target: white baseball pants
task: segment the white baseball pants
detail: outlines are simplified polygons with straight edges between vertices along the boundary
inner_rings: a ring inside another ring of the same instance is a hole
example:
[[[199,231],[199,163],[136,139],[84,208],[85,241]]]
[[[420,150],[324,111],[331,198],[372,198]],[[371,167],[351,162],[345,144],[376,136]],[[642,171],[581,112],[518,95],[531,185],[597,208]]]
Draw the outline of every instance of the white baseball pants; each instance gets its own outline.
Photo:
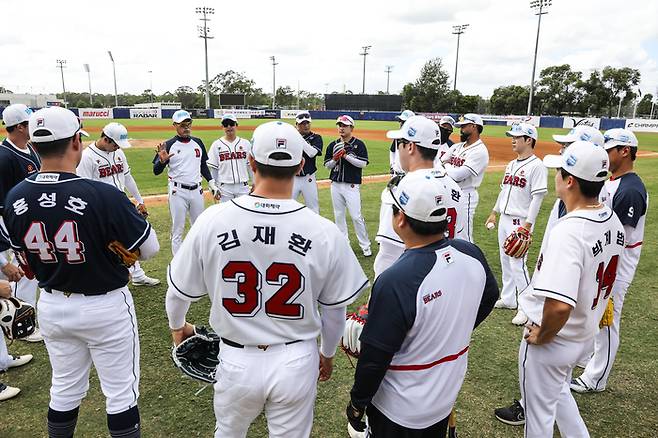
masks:
[[[219,355],[218,380],[215,384],[214,405],[216,420],[215,438],[239,438],[246,437],[249,426],[264,409],[266,416],[270,438],[296,438],[309,437],[312,429],[314,404],[317,388],[319,355],[316,339],[289,344],[271,345],[264,349],[253,346],[237,348],[222,343]]]
[[[37,296],[38,280],[34,279],[29,279],[24,276],[17,282],[11,282],[12,294],[15,297],[31,305],[36,308],[37,302]],[[15,266],[19,266],[14,257],[13,251],[9,250],[4,252],[6,258],[12,262]],[[0,279],[6,279],[6,277],[0,271]]]
[[[293,199],[297,199],[300,194],[303,196],[305,205],[310,209],[319,214],[319,202],[318,191],[315,172],[314,174],[303,176],[296,176],[294,179],[294,183],[292,197]]]
[[[204,208],[203,189],[200,187],[194,190],[189,190],[178,187],[174,187],[173,182],[169,182],[168,196],[170,213],[172,218],[171,235],[171,245],[172,253],[175,255],[183,240],[183,234],[185,226],[186,216],[189,211],[190,223],[193,224],[198,216],[203,212]]]
[[[374,261],[374,277],[376,280],[378,276],[396,262],[403,253],[405,248],[399,245],[383,240],[379,243],[379,249]]]
[[[531,345],[522,339],[519,351],[519,381],[526,419],[525,428],[525,438],[552,438],[554,426],[556,420],[562,438],[585,438],[590,436],[569,387],[573,369],[584,348],[584,343],[570,341],[557,337],[551,342],[544,345]]]
[[[620,331],[621,315],[624,299],[630,284],[622,281],[615,281],[613,285],[612,299],[613,301],[613,322],[612,326],[601,328],[595,337],[594,346],[594,353],[592,357],[589,361],[583,373],[580,377],[588,387],[602,390],[606,388],[608,379],[614,363],[620,342]]]
[[[67,295],[58,291],[42,292],[38,312],[39,324],[49,356],[52,369],[52,384],[50,392],[50,408],[59,411],[68,411],[78,407],[89,389],[89,374],[92,363],[96,369],[102,390],[106,398],[106,410],[108,414],[120,413],[136,405],[139,395],[138,389],[140,372],[139,362],[140,348],[135,310],[132,297],[126,286],[103,295],[87,296],[80,294]]]
[[[227,202],[238,197],[245,195],[249,193],[250,189],[248,185],[244,183],[239,183],[235,184],[231,183],[221,183],[218,185],[220,192],[221,196],[219,202]]]
[[[331,193],[336,225],[343,234],[348,238],[348,232],[346,220],[346,209],[349,211],[360,247],[364,251],[370,248],[371,244],[367,231],[365,221],[361,213],[360,185],[340,182],[331,182]]]
[[[511,307],[517,307],[518,303],[517,294],[524,290],[529,285],[530,279],[526,264],[527,254],[522,258],[517,258],[511,257],[505,254],[503,246],[506,239],[509,235],[521,225],[522,218],[501,214],[498,225],[498,237],[500,257],[502,272],[502,288],[500,297],[506,306]]]
[[[466,233],[469,242],[474,243],[474,233],[473,228],[475,212],[479,201],[479,196],[476,190],[470,191],[462,191],[464,196],[467,208],[467,213],[468,217],[466,223]]]

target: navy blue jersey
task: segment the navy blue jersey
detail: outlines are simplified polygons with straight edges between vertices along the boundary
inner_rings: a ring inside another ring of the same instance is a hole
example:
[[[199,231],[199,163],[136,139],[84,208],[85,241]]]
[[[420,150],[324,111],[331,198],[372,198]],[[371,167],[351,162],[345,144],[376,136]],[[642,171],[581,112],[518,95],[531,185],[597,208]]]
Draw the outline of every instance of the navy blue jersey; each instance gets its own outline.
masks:
[[[303,137],[306,142],[313,147],[318,150],[318,154],[311,158],[304,151],[303,156],[305,162],[302,169],[298,176],[305,176],[313,174],[317,171],[316,162],[317,156],[321,156],[323,147],[323,141],[322,137],[318,134],[311,132],[309,134]]]
[[[351,164],[344,157],[339,160],[337,165],[330,171],[330,179],[335,182],[342,182],[354,184],[361,184],[362,180],[362,169]],[[365,143],[353,136],[350,141],[344,144],[346,152],[355,157],[368,163],[368,153]],[[333,141],[328,145],[325,156],[325,163],[329,162],[332,158],[334,154],[334,146],[342,140],[338,139]]]
[[[2,225],[0,225],[0,252],[8,251],[11,247],[9,241],[9,239]]]
[[[197,170],[193,161],[185,160],[180,161],[181,155],[179,150],[178,157],[173,160],[168,160],[164,163],[161,163],[158,154],[156,153],[153,160],[153,171],[155,175],[160,175],[168,164],[170,168],[169,173],[169,177],[176,181],[186,183],[195,183],[199,181],[195,176]],[[186,138],[177,136],[165,141],[166,150],[169,154],[173,145],[180,144],[187,145],[191,143],[198,146],[200,150],[200,156],[196,156],[199,161],[199,167],[198,172],[209,182],[212,178],[210,171],[207,164],[208,158],[207,152],[204,144],[202,140],[196,137],[191,136]]]
[[[27,145],[28,151],[24,152],[18,149],[6,139],[0,145],[0,215],[4,208],[6,197],[11,188],[29,176],[39,171],[41,164],[39,156],[29,144]]]
[[[627,225],[635,228],[642,216],[646,215],[648,204],[648,195],[644,184],[640,177],[635,173],[631,172],[623,175],[618,178],[610,180],[606,185],[606,189],[612,196],[612,208],[623,225]],[[614,181],[618,181],[617,185]]]
[[[36,174],[21,182],[9,192],[4,217],[6,228],[13,248],[24,253],[42,288],[89,295],[101,294],[125,286],[129,280],[128,270],[108,248],[110,241],[118,240],[130,251],[137,249],[148,237],[151,227],[137,211],[123,192],[108,184],[79,177],[74,174],[53,172]]]

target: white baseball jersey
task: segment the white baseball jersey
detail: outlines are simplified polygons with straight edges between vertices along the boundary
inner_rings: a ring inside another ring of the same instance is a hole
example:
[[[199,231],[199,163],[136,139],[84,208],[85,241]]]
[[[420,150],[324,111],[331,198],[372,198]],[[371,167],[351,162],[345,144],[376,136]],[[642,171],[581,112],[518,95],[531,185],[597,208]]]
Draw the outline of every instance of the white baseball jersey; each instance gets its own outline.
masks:
[[[76,170],[76,174],[82,177],[107,183],[116,187],[121,191],[125,191],[125,181],[126,175],[130,174],[130,168],[124,152],[120,149],[113,152],[107,152],[98,148],[94,142],[83,150],[81,160]]]
[[[318,304],[324,307],[342,307],[354,302],[369,283],[348,242],[334,224],[292,199],[267,199],[248,195],[207,208],[195,222],[168,269],[169,290],[184,300],[195,301],[209,294],[211,302],[210,324],[222,337],[247,346],[266,344],[272,345],[298,340],[314,339],[320,334],[321,322],[318,310]]]
[[[533,195],[547,192],[547,176],[548,172],[541,159],[534,155],[532,156],[522,160],[517,159],[510,161],[505,170],[505,173],[500,186],[501,190],[497,200],[495,210],[502,214],[526,219]]]
[[[546,297],[567,303],[573,307],[569,319],[557,335],[563,338],[577,342],[586,341],[592,338],[599,330],[598,324],[606,307],[616,275],[620,256],[624,247],[625,241],[623,226],[611,209],[604,205],[601,209],[585,209],[569,212],[557,221],[550,232],[549,238],[544,239],[531,285],[519,295],[519,305],[533,323],[541,325],[544,302]]]
[[[447,173],[459,184],[463,191],[474,191],[479,187],[483,179],[485,171],[489,162],[489,157],[488,150],[485,144],[480,139],[467,147],[465,142],[455,144],[444,157],[444,161]],[[469,172],[463,173],[455,170],[461,168],[466,168]]]
[[[442,167],[436,167],[432,169],[420,169],[409,173],[422,172],[439,179],[444,183],[445,191],[450,196],[444,202],[448,210],[448,229],[446,233],[448,238],[457,238],[468,240],[465,231],[465,223],[467,216],[467,207],[463,198],[462,192],[459,186],[445,171]],[[384,241],[403,247],[404,243],[393,229],[392,222],[392,206],[394,202],[387,187],[382,192],[381,199],[382,205],[380,209],[380,213],[379,226],[375,240],[380,243]]]
[[[205,165],[208,158],[205,147],[200,139],[196,137],[183,138],[176,136],[165,142],[166,149],[170,156],[169,160],[165,163],[160,163],[158,155],[154,156],[154,172],[157,166],[159,170],[158,175],[168,164],[168,176],[170,180],[180,184],[193,185],[201,183],[202,167],[204,167],[206,172],[208,171]],[[206,175],[209,180],[211,175]]]
[[[244,183],[249,181],[248,163],[247,157],[251,149],[251,144],[248,140],[238,137],[231,143],[223,137],[211,144],[207,165],[212,169],[217,170],[217,175],[216,182],[233,184],[240,183]]]

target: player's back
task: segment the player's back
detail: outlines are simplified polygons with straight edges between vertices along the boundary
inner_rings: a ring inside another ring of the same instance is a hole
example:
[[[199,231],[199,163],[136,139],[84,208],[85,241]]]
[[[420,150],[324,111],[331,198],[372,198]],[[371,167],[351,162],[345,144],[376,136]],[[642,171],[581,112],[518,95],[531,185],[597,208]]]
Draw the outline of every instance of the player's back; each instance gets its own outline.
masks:
[[[444,167],[441,165],[432,169],[422,169],[417,172],[424,172],[429,176],[440,179],[443,183],[445,187],[445,193],[451,194],[447,198],[442,200],[448,210],[448,222],[447,237],[452,238],[457,238],[469,240],[466,232],[467,208],[461,188],[446,172]]]

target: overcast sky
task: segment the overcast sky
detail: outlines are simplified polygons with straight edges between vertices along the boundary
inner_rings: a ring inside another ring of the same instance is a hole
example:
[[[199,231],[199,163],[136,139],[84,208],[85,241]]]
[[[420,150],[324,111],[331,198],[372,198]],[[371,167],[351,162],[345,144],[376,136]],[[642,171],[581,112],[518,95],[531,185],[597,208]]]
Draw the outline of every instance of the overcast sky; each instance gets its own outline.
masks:
[[[360,93],[362,85],[361,46],[372,45],[367,61],[366,93],[386,90],[386,65],[394,65],[390,78],[390,92],[400,93],[403,84],[415,80],[424,61],[439,56],[453,79],[457,36],[451,34],[453,24],[471,24],[461,38],[457,88],[463,93],[489,97],[496,86],[513,84],[526,85],[530,80],[537,22],[527,0],[474,0],[464,1],[412,0],[355,0],[343,2],[310,0],[230,1],[205,0],[205,5],[216,9],[209,26],[214,39],[209,40],[209,77],[229,69],[243,71],[267,92],[272,88],[271,54],[277,57],[277,84],[316,92],[352,90]],[[82,64],[90,63],[93,92],[113,93],[112,68],[107,51],[113,51],[119,92],[139,93],[150,87],[151,76],[156,94],[185,85],[196,87],[204,78],[203,40],[198,37],[196,6],[204,5],[202,1],[141,0],[87,1],[71,0],[0,0],[2,15],[0,85],[17,92],[61,92],[62,86],[56,59],[66,59],[65,79],[67,91],[88,91],[87,77]],[[588,75],[592,68],[631,66],[642,71],[642,92],[655,94],[658,83],[658,0],[556,0],[542,19],[537,72],[549,65],[567,63]]]

